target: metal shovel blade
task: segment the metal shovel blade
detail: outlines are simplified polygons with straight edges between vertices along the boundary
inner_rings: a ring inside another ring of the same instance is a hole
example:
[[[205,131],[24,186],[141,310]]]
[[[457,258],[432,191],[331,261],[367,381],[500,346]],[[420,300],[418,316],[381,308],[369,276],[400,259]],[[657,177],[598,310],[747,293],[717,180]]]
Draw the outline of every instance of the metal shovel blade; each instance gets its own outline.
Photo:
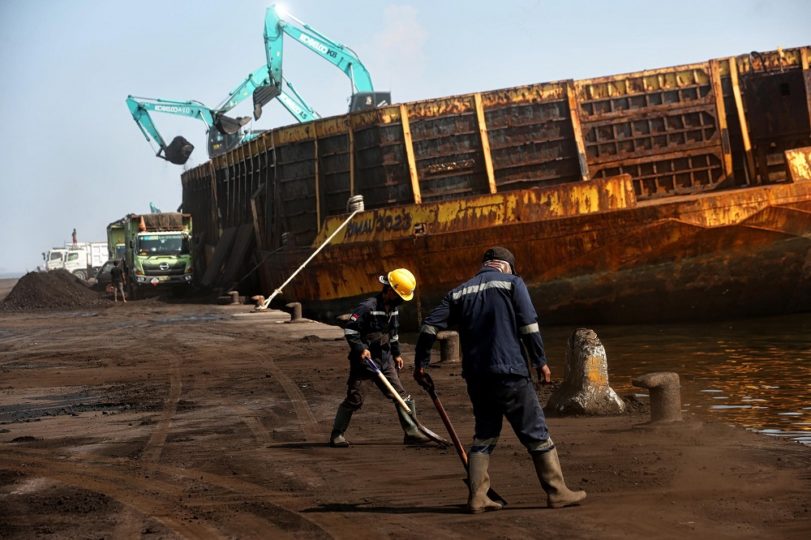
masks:
[[[444,447],[449,447],[453,444],[417,421],[417,426],[420,432],[421,432],[430,439],[435,442]]]

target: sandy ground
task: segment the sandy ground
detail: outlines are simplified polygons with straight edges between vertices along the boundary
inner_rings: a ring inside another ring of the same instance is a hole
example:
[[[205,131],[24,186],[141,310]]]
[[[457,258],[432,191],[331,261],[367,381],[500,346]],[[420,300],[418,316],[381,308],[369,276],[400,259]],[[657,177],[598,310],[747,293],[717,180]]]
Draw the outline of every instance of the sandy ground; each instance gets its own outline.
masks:
[[[315,323],[285,324],[281,312],[252,314],[249,307],[139,302],[88,311],[0,313],[0,537],[5,538],[563,538],[808,538],[811,527],[811,448],[688,417],[683,424],[653,429],[642,426],[646,414],[606,418],[550,418],[549,423],[570,485],[586,489],[590,496],[582,506],[549,511],[528,457],[509,429],[505,432],[490,464],[493,487],[511,503],[504,511],[474,516],[463,513],[466,492],[463,469],[452,449],[404,446],[392,405],[372,390],[347,432],[352,448],[331,450],[325,443],[345,386],[347,349],[340,330]],[[472,416],[457,365],[432,369],[444,403],[464,442],[472,437]],[[406,375],[403,384],[415,394],[422,422],[441,434],[445,431],[427,396]],[[553,365],[553,375],[561,377],[563,365]]]
[[[0,281],[0,301],[6,297],[7,295],[17,282],[19,280],[16,278],[2,278]]]

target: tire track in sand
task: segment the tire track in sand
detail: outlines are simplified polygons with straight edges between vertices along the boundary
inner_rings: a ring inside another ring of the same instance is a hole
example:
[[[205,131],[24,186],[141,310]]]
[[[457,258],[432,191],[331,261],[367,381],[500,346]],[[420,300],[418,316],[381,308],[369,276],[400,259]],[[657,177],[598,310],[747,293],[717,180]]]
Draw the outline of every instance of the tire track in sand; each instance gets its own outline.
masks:
[[[182,381],[180,367],[180,358],[175,350],[170,349],[171,359],[168,373],[170,385],[169,393],[166,397],[159,421],[142,451],[140,461],[144,464],[144,468],[147,475],[153,470],[159,461],[171,426],[171,421],[177,410],[177,406],[182,392]],[[143,519],[143,515],[137,516],[129,507],[124,511],[114,534],[115,538],[133,538],[140,534]]]
[[[152,474],[144,475],[137,462],[97,456],[84,456],[81,461],[46,450],[33,448],[13,448],[0,456],[0,468],[43,477],[74,487],[97,492],[117,501],[141,515],[148,516],[158,521],[181,537],[192,538],[218,538],[236,535],[259,538],[265,537],[282,538],[297,532],[306,533],[308,537],[333,537],[320,524],[275,501],[291,497],[289,493],[271,491],[263,486],[239,479],[197,469],[158,464],[151,466]],[[206,520],[200,513],[208,514],[213,510],[228,510],[228,530],[224,531]],[[270,520],[244,508],[246,504],[271,509],[274,517]],[[141,536],[139,530],[129,538]],[[219,488],[225,492],[215,490],[210,487]]]
[[[318,421],[314,415],[305,396],[304,396],[295,382],[282,371],[271,358],[265,357],[262,362],[281,385],[292,405],[299,422],[300,427],[304,434],[306,441],[311,442],[319,439],[319,426]]]

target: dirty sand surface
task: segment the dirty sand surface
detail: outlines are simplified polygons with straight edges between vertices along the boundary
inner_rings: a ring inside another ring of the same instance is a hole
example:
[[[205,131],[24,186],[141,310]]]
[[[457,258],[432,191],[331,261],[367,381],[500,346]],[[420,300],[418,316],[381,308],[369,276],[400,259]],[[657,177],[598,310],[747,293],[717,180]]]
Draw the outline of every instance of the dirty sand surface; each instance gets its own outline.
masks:
[[[624,538],[808,538],[811,530],[811,448],[688,417],[684,423],[656,429],[641,427],[647,412],[608,418],[549,418],[569,485],[589,491],[583,506],[549,511],[526,452],[507,428],[491,461],[492,487],[511,503],[504,511],[472,516],[463,512],[466,495],[463,469],[452,449],[404,446],[392,405],[370,387],[363,410],[355,415],[347,435],[353,447],[333,450],[325,444],[345,388],[346,348],[340,329],[315,323],[290,324],[281,312],[252,313],[250,307],[132,301],[126,305],[79,310],[0,313],[0,538]],[[472,437],[472,416],[458,365],[432,369],[443,403],[464,442]],[[445,430],[425,393],[406,374],[403,384],[415,395],[422,422],[440,434]],[[551,366],[556,379],[564,373],[560,363]],[[414,354],[406,349],[407,370]]]
[[[17,278],[2,278],[0,281],[0,302],[4,299],[14,286],[18,280]]]

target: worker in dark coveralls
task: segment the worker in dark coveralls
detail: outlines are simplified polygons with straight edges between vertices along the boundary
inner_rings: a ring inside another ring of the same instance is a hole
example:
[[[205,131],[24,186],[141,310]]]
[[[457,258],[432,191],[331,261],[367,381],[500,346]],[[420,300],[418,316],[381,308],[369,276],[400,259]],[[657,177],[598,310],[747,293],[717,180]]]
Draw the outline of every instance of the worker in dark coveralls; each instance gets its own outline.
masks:
[[[547,496],[547,506],[555,508],[572,505],[586,499],[585,491],[570,491],[564,481],[556,449],[548,431],[527,364],[527,359],[537,372],[538,381],[551,382],[551,373],[546,359],[537,316],[524,281],[515,274],[515,259],[510,251],[502,247],[494,247],[484,252],[482,268],[473,278],[450,291],[436,308],[424,319],[417,344],[414,377],[419,384],[427,389],[431,385],[425,374],[437,332],[452,326],[458,327],[463,357],[463,373],[475,418],[474,439],[469,451],[469,489],[468,510],[472,513],[501,509],[501,505],[486,496],[490,486],[488,472],[489,458],[496,446],[502,427],[502,418],[506,417],[518,438],[531,455],[539,481]]]
[[[430,441],[417,427],[414,403],[401,384],[398,374],[403,365],[398,337],[399,321],[398,306],[404,301],[411,301],[416,287],[416,279],[408,269],[398,268],[379,278],[383,286],[381,293],[362,302],[351,315],[345,327],[345,337],[350,347],[349,358],[350,368],[346,397],[338,408],[330,438],[330,447],[349,447],[348,443],[344,436],[354,412],[360,409],[363,403],[363,385],[369,380],[373,381],[385,396],[393,399],[404,434],[404,444],[422,444]],[[411,409],[411,416],[399,406],[372,369],[365,364],[364,359],[371,359]]]
[[[110,272],[114,295],[114,302],[118,303],[118,293],[121,293],[122,300],[125,304],[127,302],[124,290],[124,272],[120,265],[118,260],[113,262],[113,267]]]

